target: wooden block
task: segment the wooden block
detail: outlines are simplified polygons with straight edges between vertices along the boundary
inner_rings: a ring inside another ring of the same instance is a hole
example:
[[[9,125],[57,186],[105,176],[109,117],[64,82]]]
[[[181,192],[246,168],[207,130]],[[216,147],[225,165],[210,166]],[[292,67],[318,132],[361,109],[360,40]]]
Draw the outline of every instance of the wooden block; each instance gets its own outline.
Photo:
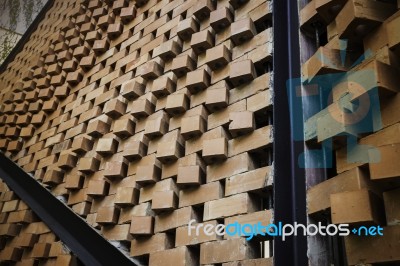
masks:
[[[256,78],[256,73],[254,65],[252,61],[252,60],[247,59],[249,60],[236,61],[231,63],[230,65],[230,69],[229,78],[231,82],[234,86],[238,86],[246,83],[251,81]]]
[[[252,245],[247,241],[243,238],[235,239],[228,240],[207,242],[200,245],[200,264],[210,264],[226,262],[233,261],[237,261],[247,259],[251,259],[256,257],[257,251],[256,247]]]
[[[259,210],[259,206],[257,202],[255,202],[253,198],[247,193],[243,193],[241,194],[237,194],[233,196],[227,197],[220,199],[207,202],[204,205],[204,209],[203,220],[206,221],[219,218],[223,218],[239,214],[242,214],[257,211]]]
[[[231,30],[231,34],[230,38],[235,45],[239,45],[249,40],[255,36],[257,34],[256,29],[254,23],[251,18],[248,18],[233,22],[230,29]]]
[[[384,220],[384,213],[382,201],[378,196],[366,189],[361,189],[363,190],[350,191],[332,194],[331,193],[330,198],[332,221],[333,224],[339,224],[343,223],[350,224],[382,224]]]

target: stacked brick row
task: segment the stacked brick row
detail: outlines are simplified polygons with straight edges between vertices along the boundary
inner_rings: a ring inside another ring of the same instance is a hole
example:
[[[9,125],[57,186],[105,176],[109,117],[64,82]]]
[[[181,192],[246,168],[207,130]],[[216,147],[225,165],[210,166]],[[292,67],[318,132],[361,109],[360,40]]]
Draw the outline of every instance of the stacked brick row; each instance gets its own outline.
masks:
[[[326,31],[327,41],[303,66],[303,76],[310,81],[322,75],[336,73],[347,73],[346,79],[338,81],[331,93],[332,101],[329,106],[306,121],[306,140],[311,143],[333,140],[336,174],[329,179],[310,188],[307,193],[308,213],[315,221],[330,220],[333,224],[347,223],[357,228],[361,225],[378,225],[383,227],[383,236],[373,236],[363,237],[352,235],[345,237],[345,250],[348,264],[352,265],[396,262],[400,261],[398,236],[400,231],[399,220],[399,206],[400,200],[399,179],[400,175],[399,160],[400,99],[399,90],[400,64],[400,4],[395,1],[373,1],[369,0],[327,1],[313,0],[301,10],[302,31],[310,36],[315,36],[315,29]],[[358,120],[368,117],[362,108],[367,107],[367,111],[378,107],[376,120],[368,121],[369,125],[376,123],[375,130],[358,134],[354,124],[358,123],[349,115],[341,115],[339,103],[347,94],[356,105],[358,100],[360,109],[348,107],[351,112],[360,115]],[[377,88],[379,98],[373,98],[369,92]],[[355,136],[356,140],[354,144],[346,140],[346,136]],[[365,56],[358,64],[354,64],[363,51]],[[347,43],[347,52],[342,44],[344,39]],[[332,116],[338,121],[332,123]],[[346,59],[342,58],[347,53]]]
[[[29,151],[20,149],[27,136],[23,136],[23,131],[30,132],[30,128],[24,129],[29,124],[32,117],[40,110],[40,106],[35,106],[38,102],[41,106],[43,101],[50,97],[49,89],[38,92],[33,85],[39,80],[33,77],[35,70],[44,64],[43,59],[40,55],[46,53],[53,53],[50,45],[57,37],[64,21],[74,9],[75,5],[74,1],[54,1],[53,5],[46,14],[44,20],[40,22],[37,29],[25,44],[23,49],[7,67],[7,70],[0,75],[0,82],[2,90],[0,92],[1,105],[0,132],[0,147],[10,156],[15,153],[14,160],[27,155]],[[0,204],[1,208],[0,229],[0,261],[4,263],[14,263],[18,265],[36,265],[40,263],[44,265],[77,265],[77,259],[69,250],[29,208],[14,192],[10,190],[5,183],[0,182]],[[32,66],[31,70],[28,66]]]
[[[28,70],[29,75],[23,77],[22,88],[16,90],[17,83],[13,84],[10,96],[4,97],[2,107],[1,148],[26,171],[31,174],[57,197],[64,197],[68,205],[110,241],[119,241],[121,250],[128,250],[131,257],[150,265],[257,265],[272,264],[271,258],[263,258],[260,243],[266,240],[257,238],[247,242],[244,237],[221,237],[214,234],[188,235],[187,224],[194,218],[196,222],[216,225],[235,222],[269,224],[272,214],[268,203],[272,185],[272,96],[269,88],[272,56],[271,2],[258,0],[252,1],[220,0],[185,1],[181,0],[117,1],[84,0],[77,1],[51,43],[41,55],[40,63]]]

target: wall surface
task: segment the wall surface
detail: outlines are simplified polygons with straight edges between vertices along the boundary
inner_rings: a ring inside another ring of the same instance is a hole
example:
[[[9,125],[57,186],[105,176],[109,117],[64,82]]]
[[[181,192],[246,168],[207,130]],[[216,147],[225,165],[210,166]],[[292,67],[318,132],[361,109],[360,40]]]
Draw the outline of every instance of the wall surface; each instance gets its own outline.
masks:
[[[272,254],[265,252],[265,236],[248,241],[239,236],[189,235],[187,225],[192,218],[198,223],[216,224],[270,222],[272,218],[271,200],[273,172],[272,161],[272,90],[269,86],[272,55],[271,2],[263,0],[249,1],[184,1],[180,0],[120,1],[65,1],[57,0],[23,49],[0,77],[1,84],[4,89],[0,91],[0,149],[57,196],[64,199],[71,208],[110,241],[117,241],[136,259],[144,265],[202,265],[218,264],[235,265],[239,262],[253,264],[272,265]],[[3,183],[2,192],[3,197],[2,222],[5,227],[25,222],[3,245],[8,250],[0,252],[0,259],[12,261],[41,259],[59,265],[60,256],[74,259],[68,252],[52,247],[60,244],[51,232],[37,230],[39,241],[31,241],[32,252],[15,240],[25,234],[33,222],[10,219],[23,203]],[[35,224],[45,225],[36,219]]]

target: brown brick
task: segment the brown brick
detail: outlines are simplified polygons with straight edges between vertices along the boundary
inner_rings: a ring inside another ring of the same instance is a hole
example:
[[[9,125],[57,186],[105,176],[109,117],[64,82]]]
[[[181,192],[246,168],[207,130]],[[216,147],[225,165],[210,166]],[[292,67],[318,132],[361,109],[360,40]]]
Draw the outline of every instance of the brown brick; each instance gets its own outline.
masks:
[[[162,76],[153,81],[151,88],[152,93],[159,99],[174,92],[176,88],[176,84],[175,83],[170,77],[166,76]]]
[[[188,221],[192,220],[193,219],[198,220],[198,218],[197,214],[191,206],[183,208],[177,209],[171,212],[167,212],[158,214],[155,218],[155,225],[154,229],[155,233],[162,232],[182,226],[187,225]]]
[[[195,69],[195,63],[193,59],[188,55],[182,55],[173,59],[171,69],[177,77],[181,77],[186,74],[186,73]]]
[[[167,132],[168,128],[168,122],[166,117],[164,116],[159,116],[159,117],[151,119],[147,119],[145,126],[145,133],[144,131],[145,136],[149,137],[150,138],[158,137],[163,135]]]
[[[44,258],[48,257],[51,246],[51,244],[49,243],[36,243],[33,248],[32,251],[32,257],[35,258]]]
[[[201,204],[205,202],[214,200],[219,199],[223,197],[223,188],[219,182],[213,182],[191,188],[183,189],[180,191],[179,200],[179,207],[183,207],[191,205],[196,205]]]
[[[230,67],[230,71],[229,78],[232,83],[234,86],[238,86],[248,82],[256,78],[256,74],[253,62],[250,60],[244,60],[240,61],[236,61],[231,63]]]
[[[235,239],[209,242],[201,244],[200,249],[200,264],[210,264],[226,262],[233,261],[238,261],[255,258],[257,253],[257,248],[249,242],[242,238]]]
[[[131,206],[138,204],[138,201],[139,191],[137,188],[133,187],[119,187],[117,190],[116,196],[115,199],[115,204],[122,207]]]
[[[116,139],[112,138],[102,138],[100,139],[99,140],[96,148],[96,152],[102,156],[108,156],[113,154],[116,153],[116,152],[118,148],[118,142]]]
[[[200,21],[204,20],[210,16],[211,10],[212,12],[215,8],[214,3],[210,0],[201,0],[197,1],[193,8],[193,15]]]
[[[145,184],[154,183],[160,180],[161,173],[161,169],[157,166],[154,164],[150,165],[142,166],[137,166],[136,181],[139,184]]]
[[[338,193],[330,195],[330,198],[332,221],[333,224],[341,224],[339,223],[354,224],[365,223],[382,224],[385,219],[384,214],[382,200],[378,196],[371,192],[366,189],[351,191]]]
[[[78,169],[80,171],[85,174],[90,174],[98,170],[100,163],[100,162],[97,158],[93,157],[85,157],[87,158],[82,158],[79,160]]]
[[[131,222],[130,233],[135,236],[136,235],[151,235],[153,234],[154,222],[154,218],[151,216],[133,216]]]
[[[231,52],[225,44],[221,44],[217,46],[207,50],[206,53],[206,58],[205,60],[207,64],[212,70],[216,70],[225,66],[230,62],[232,57]]]
[[[254,163],[248,153],[245,152],[231,158],[229,158],[224,162],[207,166],[207,182],[210,182],[226,178],[233,175],[242,173],[254,169]]]
[[[200,54],[205,52],[208,49],[214,46],[214,37],[212,33],[207,29],[193,34],[191,38],[191,42],[190,43],[191,47],[196,54]]]
[[[152,210],[156,212],[164,211],[168,211],[176,209],[178,203],[178,199],[176,193],[172,190],[169,190],[165,191],[159,191],[155,192],[154,197],[152,201]]]
[[[102,225],[115,224],[117,223],[120,211],[118,208],[111,206],[109,207],[103,207],[99,208],[97,214],[96,218],[96,222]]]
[[[228,88],[226,86],[212,89],[208,89],[206,93],[206,100],[205,104],[208,110],[213,113],[227,107],[229,102],[229,92]]]
[[[247,41],[252,38],[256,35],[256,31],[255,26],[251,18],[246,18],[235,22],[231,24],[231,37],[230,37],[232,41],[235,45],[239,45]]]
[[[107,38],[103,39],[102,39],[94,41],[93,47],[92,48],[96,55],[98,56],[103,53],[107,51],[109,47],[109,42]]]
[[[84,177],[82,176],[77,173],[75,174],[69,174],[65,176],[65,188],[70,190],[81,189],[83,186],[84,181]]]
[[[137,71],[136,76],[140,76],[144,79],[147,80],[151,79],[155,79],[163,74],[163,66],[158,63],[155,61],[150,61],[138,67]]]
[[[182,47],[177,41],[173,40],[168,40],[170,41],[165,42],[159,46],[153,49],[153,58],[159,56],[162,60],[167,61],[175,57],[181,53]]]
[[[93,145],[93,141],[92,141],[88,138],[84,136],[80,136],[80,137],[75,138],[72,144],[72,151],[78,153],[83,153],[88,151],[92,149]]]
[[[99,196],[102,197],[107,195],[109,190],[109,184],[107,181],[103,180],[90,180],[88,184],[87,195],[97,197]]]
[[[135,7],[131,6],[133,7],[126,7],[121,9],[121,13],[120,14],[121,20],[123,24],[127,24],[132,20],[133,20],[136,14],[136,10]]]
[[[75,167],[78,159],[74,154],[68,153],[63,153],[65,154],[61,154],[59,157],[57,165],[62,169],[70,169]]]
[[[215,10],[210,13],[210,25],[214,30],[214,31],[218,32],[224,29],[229,26],[232,22],[233,20],[233,16],[230,10],[226,7],[222,7]]]
[[[147,150],[147,146],[141,141],[129,141],[129,143],[124,146],[124,152],[123,157],[127,159],[129,161],[133,161],[139,159],[140,159],[146,155]]]
[[[164,233],[160,233],[147,237],[133,239],[131,243],[131,248],[130,255],[133,256],[138,256],[146,254],[153,253],[157,251],[165,250],[173,247],[173,243],[172,238],[168,235]]]
[[[186,84],[186,86],[191,93],[193,94],[197,93],[202,90],[206,89],[210,84],[210,76],[208,72],[204,69],[200,69],[187,73]]]
[[[178,247],[176,248],[163,251],[158,251],[150,254],[149,263],[151,265],[160,265],[165,263],[165,265],[188,266],[193,266],[199,264],[197,263],[198,259],[195,253],[186,247],[182,246],[183,247]]]
[[[136,79],[132,79],[132,80],[126,82],[122,84],[121,89],[121,95],[125,98],[130,101],[135,99],[143,95],[145,90],[145,85],[141,83]]]
[[[185,112],[189,107],[189,99],[185,93],[175,93],[177,94],[172,94],[167,97],[166,106],[165,105],[165,110],[168,114],[172,116],[176,116]]]
[[[400,167],[398,163],[396,163],[396,158],[398,158],[400,150],[400,144],[394,144],[390,145],[387,145],[376,147],[380,155],[380,161],[369,164],[370,176],[371,180],[389,180],[398,177],[400,174]],[[372,162],[376,155],[375,156],[376,150],[369,150],[369,157]]]
[[[125,162],[121,161],[110,161],[112,162],[107,162],[105,166],[104,176],[112,180],[117,179],[121,179],[127,176],[127,165]]]
[[[15,262],[20,261],[23,253],[23,249],[18,248],[9,246],[10,247],[4,247],[4,248],[0,253],[0,260],[6,262]]]
[[[148,99],[144,98],[140,99],[135,100],[131,106],[131,113],[135,118],[140,119],[146,117],[147,117],[153,113],[155,108],[154,104]]]
[[[100,137],[105,134],[109,132],[110,128],[110,124],[103,121],[99,119],[92,119],[88,124],[87,129],[87,133],[88,135],[96,138]]]
[[[184,20],[180,21],[178,25],[177,26],[177,34],[182,40],[186,41],[190,39],[193,33],[197,32],[199,30],[199,26],[197,22],[194,18],[191,17]]]

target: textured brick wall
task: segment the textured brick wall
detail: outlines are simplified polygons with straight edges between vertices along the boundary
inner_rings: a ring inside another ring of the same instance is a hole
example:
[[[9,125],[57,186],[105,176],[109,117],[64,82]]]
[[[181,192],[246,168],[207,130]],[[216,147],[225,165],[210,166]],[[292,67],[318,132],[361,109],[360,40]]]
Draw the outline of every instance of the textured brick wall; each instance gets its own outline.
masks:
[[[167,1],[107,1],[91,0],[87,1],[57,1],[23,50],[0,78],[4,88],[1,92],[0,127],[0,148],[55,195],[64,198],[69,206],[110,241],[119,241],[132,257],[151,265],[192,265],[205,264],[247,265],[272,263],[271,259],[263,259],[262,242],[267,239],[221,238],[215,235],[187,236],[187,224],[191,219],[212,224],[227,223],[235,221],[268,223],[273,215],[268,204],[272,185],[272,98],[269,86],[272,56],[271,3],[265,0],[247,1]],[[5,197],[3,205],[3,226],[12,226],[17,222],[9,217],[18,208],[12,208],[12,198]],[[7,238],[5,249],[23,250],[23,259],[36,259],[25,246],[12,244],[13,238]],[[58,259],[44,251],[39,258],[49,257],[49,263]],[[55,239],[46,238],[46,242],[53,247]],[[2,195],[13,194],[4,186]],[[11,260],[20,260],[9,255],[1,255]]]
[[[328,74],[344,74],[332,82],[333,102],[328,102],[328,106],[313,116],[306,122],[307,142],[314,145],[323,141],[333,141],[333,170],[330,174],[330,179],[322,182],[313,179],[312,174],[308,178],[309,189],[307,195],[309,217],[315,222],[347,223],[356,228],[362,225],[378,225],[383,227],[384,236],[375,236],[363,237],[352,235],[345,237],[343,251],[349,265],[371,264],[392,262],[397,265],[400,260],[398,236],[399,232],[399,183],[400,171],[398,162],[400,158],[399,147],[400,103],[399,99],[400,55],[399,51],[400,9],[399,1],[350,0],[346,1],[323,1],[313,0],[301,9],[301,25],[303,32],[310,37],[315,36],[315,26],[318,21],[321,35],[321,46],[302,67],[304,76],[311,82]],[[311,263],[316,266],[318,261],[333,260],[328,251],[322,252],[324,241],[320,239],[318,245],[315,240],[310,248],[319,251],[310,256]],[[347,107],[351,111],[346,114],[338,108],[338,101],[350,93],[355,101],[354,109]],[[355,115],[367,122],[368,128],[375,123],[375,128],[368,130],[354,119]],[[376,110],[374,119],[364,113],[363,108],[367,110]],[[367,56],[356,64],[356,59],[364,54]],[[352,136],[354,145],[345,137]],[[322,175],[316,178],[323,179]],[[336,116],[336,121],[331,118]]]

